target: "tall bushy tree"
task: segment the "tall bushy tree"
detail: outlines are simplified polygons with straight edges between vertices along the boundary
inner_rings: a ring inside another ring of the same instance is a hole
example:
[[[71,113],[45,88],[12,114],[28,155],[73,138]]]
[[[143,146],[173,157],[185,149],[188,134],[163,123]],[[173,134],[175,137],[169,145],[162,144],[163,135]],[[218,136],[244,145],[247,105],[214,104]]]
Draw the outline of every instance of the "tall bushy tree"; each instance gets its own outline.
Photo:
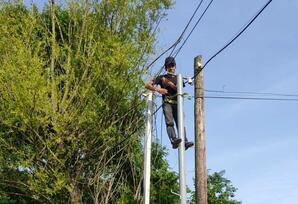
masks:
[[[234,199],[237,188],[236,188],[232,185],[231,181],[224,177],[224,175],[225,171],[221,171],[219,172],[215,172],[212,174],[208,175],[207,183],[208,191],[208,204],[241,204],[241,202]],[[195,203],[195,192],[192,192],[192,194],[191,203]]]
[[[147,56],[154,51],[153,45],[155,38],[153,31],[157,21],[164,15],[165,10],[171,6],[170,0],[104,0],[100,1],[76,0],[68,1],[59,6],[55,1],[51,0],[41,13],[34,7],[30,10],[18,3],[8,3],[1,5],[0,18],[0,166],[0,188],[3,198],[12,195],[22,197],[24,202],[59,203],[116,203],[121,197],[121,192],[128,191],[135,202],[141,201],[141,182],[142,178],[140,161],[141,149],[140,137],[142,133],[144,120],[144,104],[140,98],[142,83],[141,79],[142,73],[141,65],[145,62]]]
[[[220,171],[222,172],[216,172],[208,176],[208,203],[213,204],[240,204],[242,203],[234,199],[235,193],[237,189],[232,185],[231,181],[225,178],[224,175],[225,171]]]

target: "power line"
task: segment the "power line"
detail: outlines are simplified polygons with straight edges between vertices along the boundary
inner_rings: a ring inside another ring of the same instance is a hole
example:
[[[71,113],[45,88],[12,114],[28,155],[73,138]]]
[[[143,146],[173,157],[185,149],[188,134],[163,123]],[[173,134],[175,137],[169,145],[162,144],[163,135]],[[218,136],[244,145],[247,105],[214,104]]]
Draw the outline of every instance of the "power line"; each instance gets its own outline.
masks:
[[[164,103],[164,102],[156,109],[155,113],[154,111],[152,115],[155,115],[160,109]]]
[[[217,52],[208,60],[207,61],[200,71],[195,74],[192,78],[193,79],[207,66],[210,61],[211,61],[219,54],[235,41],[242,33],[243,35],[243,33],[257,18],[264,10],[272,1],[273,0],[269,0],[261,9],[249,22],[237,35],[222,48]]]
[[[137,132],[138,129],[137,129],[134,131],[123,139],[124,140],[119,141],[118,143],[111,147],[110,148],[112,149],[122,144],[127,140],[133,135]],[[163,102],[156,110],[156,111],[152,113],[152,117],[153,116],[159,111],[163,104]],[[144,126],[139,127],[141,128]]]
[[[147,70],[148,69],[161,57],[166,53],[173,48],[173,50],[170,55],[171,56],[173,52],[176,47],[180,42],[182,38],[190,24],[200,7],[203,1],[203,0],[200,1],[200,2],[193,13],[191,17],[184,28],[182,32],[176,41],[167,49],[163,52],[147,66]],[[164,67],[165,66],[162,66],[159,71],[154,75],[159,75],[162,71]]]
[[[215,99],[232,99],[237,100],[235,99],[246,100],[256,100],[273,101],[298,101],[298,98],[273,98],[257,97],[242,97],[226,96],[207,96],[201,97],[203,96],[199,96],[196,98],[200,98]]]
[[[167,49],[163,52],[155,59],[147,66],[147,70],[148,69],[160,58],[171,49],[177,44],[180,42],[180,39],[179,39]],[[164,66],[161,67],[159,72],[161,72],[161,70],[162,70]]]
[[[136,66],[137,68],[140,64],[140,63],[142,60],[149,45],[149,41],[147,41],[147,42],[144,49],[143,50],[143,51],[141,55],[139,58],[138,63],[137,61],[137,66]],[[152,33],[151,36],[154,36],[157,31],[162,19],[164,18],[162,17],[160,17],[157,22],[155,28],[154,28]],[[144,68],[145,67],[141,68],[144,69]]]
[[[194,12],[187,24],[180,36],[181,40],[183,36],[191,22],[198,10],[203,2],[203,0],[201,0]],[[172,55],[176,47],[176,44],[175,46],[170,54],[170,56]],[[183,44],[184,46],[185,42],[185,40]],[[193,32],[194,27],[192,30]],[[182,47],[178,48],[181,49],[181,48]]]
[[[163,130],[162,126],[163,122],[163,117],[164,117],[162,113],[161,115],[161,119],[160,122],[161,120],[160,130],[161,128],[160,133],[160,143],[162,147],[163,141],[162,142],[163,135],[163,131],[161,130]]]
[[[197,21],[195,25],[194,25],[192,29],[185,40],[184,40],[182,44],[176,52],[175,55],[175,58],[181,50],[182,48],[185,44],[193,32],[197,26],[198,24],[201,20],[209,8],[213,1],[214,0],[211,0],[206,8],[200,17]]]
[[[270,95],[275,96],[292,97],[298,97],[298,94],[286,94],[280,93],[264,92],[259,92],[243,91],[228,91],[212,90],[206,89],[203,91],[208,92],[214,93],[227,94],[241,94],[258,95]]]
[[[216,99],[221,99],[240,100],[248,100],[267,101],[287,101],[298,102],[298,98],[281,98],[257,97],[245,97],[227,96],[200,96],[196,98]],[[121,141],[112,147],[111,148],[111,149],[116,147],[122,144],[132,136],[133,134],[137,132],[137,129]],[[296,96],[298,97],[298,95],[290,94],[280,94],[280,96]],[[161,104],[152,115],[153,116],[159,111],[163,104]],[[273,94],[275,93],[257,93],[259,94]],[[258,92],[247,92],[250,93],[256,93]],[[244,92],[237,92],[240,93],[246,93]],[[194,98],[194,96],[191,97]]]

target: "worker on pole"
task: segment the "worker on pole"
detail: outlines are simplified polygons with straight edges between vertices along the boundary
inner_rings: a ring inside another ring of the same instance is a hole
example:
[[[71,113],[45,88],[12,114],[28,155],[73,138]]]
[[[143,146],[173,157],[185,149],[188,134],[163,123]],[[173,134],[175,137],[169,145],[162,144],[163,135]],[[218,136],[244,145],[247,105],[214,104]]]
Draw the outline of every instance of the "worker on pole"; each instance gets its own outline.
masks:
[[[157,92],[162,95],[163,102],[162,106],[166,124],[167,133],[172,145],[174,149],[178,148],[181,139],[176,136],[174,125],[174,120],[178,130],[177,101],[177,82],[176,67],[176,63],[174,58],[170,56],[165,59],[165,63],[164,65],[167,72],[165,75],[161,75],[149,81],[145,84],[145,88],[154,92]],[[186,150],[194,145],[193,143],[187,140],[185,131],[184,130],[185,136],[185,150]]]

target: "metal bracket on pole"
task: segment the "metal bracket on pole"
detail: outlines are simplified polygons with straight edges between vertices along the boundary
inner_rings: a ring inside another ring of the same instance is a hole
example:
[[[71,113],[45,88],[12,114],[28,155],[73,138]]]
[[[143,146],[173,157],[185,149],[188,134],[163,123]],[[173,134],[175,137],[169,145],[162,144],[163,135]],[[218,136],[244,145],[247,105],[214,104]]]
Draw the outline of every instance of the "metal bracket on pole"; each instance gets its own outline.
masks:
[[[186,194],[185,175],[184,157],[185,147],[185,142],[184,123],[183,104],[183,79],[181,74],[177,74],[177,92],[178,112],[178,133],[179,137],[182,141],[179,145],[179,175],[180,195],[180,203],[182,204],[186,204]]]
[[[193,86],[193,79],[190,77],[183,77],[183,79],[187,81],[184,81],[189,84],[191,86]]]
[[[151,164],[151,154],[152,134],[152,125],[153,105],[153,94],[151,91],[146,95],[147,99],[147,103],[148,107],[147,113],[146,132],[144,142],[144,182],[143,186],[144,190],[144,204],[149,204],[150,200],[150,184]]]
[[[171,188],[170,192],[174,195],[178,196],[180,199],[180,194],[177,193],[173,191],[172,190]]]

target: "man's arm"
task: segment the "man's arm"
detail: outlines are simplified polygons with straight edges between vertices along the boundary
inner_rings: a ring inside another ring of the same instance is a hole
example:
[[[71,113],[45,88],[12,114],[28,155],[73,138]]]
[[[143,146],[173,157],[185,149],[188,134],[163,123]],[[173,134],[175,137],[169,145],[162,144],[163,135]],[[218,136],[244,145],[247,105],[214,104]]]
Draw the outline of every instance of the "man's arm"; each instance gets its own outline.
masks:
[[[154,84],[152,80],[150,81],[149,81],[145,84],[145,88],[154,92],[156,91],[157,92],[160,94],[165,94],[167,93],[167,89],[156,87],[155,88]]]
[[[164,77],[161,78],[163,79],[161,79],[164,84],[170,87],[175,90],[177,89],[176,85],[171,81]]]

